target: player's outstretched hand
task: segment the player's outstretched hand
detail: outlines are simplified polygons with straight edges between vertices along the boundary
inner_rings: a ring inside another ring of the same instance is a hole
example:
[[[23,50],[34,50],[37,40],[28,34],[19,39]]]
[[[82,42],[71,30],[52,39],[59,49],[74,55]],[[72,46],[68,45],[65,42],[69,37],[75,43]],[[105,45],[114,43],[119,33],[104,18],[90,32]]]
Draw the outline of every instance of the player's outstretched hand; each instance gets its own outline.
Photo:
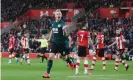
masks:
[[[106,49],[107,47],[107,49],[111,47],[109,46],[105,46]]]

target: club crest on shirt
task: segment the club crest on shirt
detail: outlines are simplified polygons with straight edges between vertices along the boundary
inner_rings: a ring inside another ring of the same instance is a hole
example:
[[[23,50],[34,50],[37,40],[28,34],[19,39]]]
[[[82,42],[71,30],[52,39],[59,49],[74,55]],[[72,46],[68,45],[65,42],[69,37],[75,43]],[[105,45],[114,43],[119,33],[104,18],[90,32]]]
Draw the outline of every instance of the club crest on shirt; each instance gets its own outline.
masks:
[[[59,25],[58,23],[58,27],[61,27],[60,23]]]

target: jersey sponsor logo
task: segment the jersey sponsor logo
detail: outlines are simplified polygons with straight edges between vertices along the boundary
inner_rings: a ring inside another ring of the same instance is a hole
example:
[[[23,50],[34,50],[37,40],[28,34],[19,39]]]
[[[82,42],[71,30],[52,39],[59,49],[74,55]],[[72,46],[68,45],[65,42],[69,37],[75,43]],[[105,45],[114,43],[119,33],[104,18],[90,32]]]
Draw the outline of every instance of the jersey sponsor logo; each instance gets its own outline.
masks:
[[[53,33],[58,33],[58,28],[53,28],[52,31],[53,29]]]

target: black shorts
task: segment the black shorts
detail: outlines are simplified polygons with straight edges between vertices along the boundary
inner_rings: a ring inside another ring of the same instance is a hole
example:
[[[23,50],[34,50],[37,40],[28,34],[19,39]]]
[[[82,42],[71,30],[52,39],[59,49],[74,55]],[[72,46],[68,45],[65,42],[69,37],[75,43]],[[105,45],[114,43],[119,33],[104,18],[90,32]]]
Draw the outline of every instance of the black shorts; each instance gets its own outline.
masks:
[[[22,53],[21,48],[18,49],[18,47],[15,51],[16,53],[15,57],[21,57]]]
[[[64,49],[65,55],[70,54],[70,48],[66,48],[66,46]]]
[[[66,42],[65,45],[64,49],[65,55],[70,54],[69,42]]]
[[[51,47],[51,51],[49,52],[57,54],[55,53],[61,53],[62,57],[65,53],[66,52],[63,52],[65,48],[65,44],[63,43],[58,43],[52,42]]]
[[[40,53],[42,54],[46,53],[46,49],[47,49],[45,46],[44,48],[40,48]]]
[[[100,57],[104,57],[104,50],[106,49],[102,48],[104,49],[98,49],[96,50],[96,54]]]
[[[12,54],[14,52],[14,48],[10,48],[9,50],[9,54]]]
[[[84,46],[79,46],[78,49],[78,56],[81,57],[85,57],[89,54],[87,54],[87,50],[88,48]]]
[[[19,57],[18,58],[22,57],[23,54],[21,53],[16,53],[15,57]]]
[[[23,49],[23,53],[29,53],[29,49],[28,48],[24,48],[26,49]]]

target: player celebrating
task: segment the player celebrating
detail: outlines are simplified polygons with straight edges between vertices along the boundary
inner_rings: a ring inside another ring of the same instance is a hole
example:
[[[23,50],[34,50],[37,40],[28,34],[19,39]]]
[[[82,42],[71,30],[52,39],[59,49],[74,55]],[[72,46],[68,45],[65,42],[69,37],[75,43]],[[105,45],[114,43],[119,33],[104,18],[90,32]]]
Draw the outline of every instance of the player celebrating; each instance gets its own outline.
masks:
[[[65,47],[64,35],[66,31],[66,26],[65,22],[61,20],[62,14],[60,10],[58,8],[55,12],[55,20],[52,24],[52,28],[49,40],[51,40],[52,37],[51,49],[51,53],[49,53],[49,56],[47,66],[47,73],[42,76],[44,78],[50,78],[50,72],[53,64],[53,60],[55,55],[57,52],[61,53],[62,56],[63,52],[63,51]]]
[[[98,31],[98,33],[96,37],[97,42],[96,43],[96,47],[97,45],[96,50],[96,55],[94,55],[91,68],[88,69],[90,70],[94,70],[94,67],[97,59],[96,56],[98,56],[102,58],[103,69],[101,70],[105,70],[106,68],[106,61],[104,55],[104,36],[101,31],[102,30]]]
[[[11,59],[15,56],[13,54],[15,46],[15,37],[11,34],[10,33],[9,42],[9,50],[8,48],[9,54],[9,62],[7,63],[11,64],[12,63]]]
[[[124,53],[125,55],[125,51],[124,42],[126,42],[126,41],[120,30],[116,30],[116,35],[117,35],[115,39],[115,42],[108,46],[108,48],[114,45],[115,43],[117,45],[116,56],[117,54],[116,58],[115,62],[116,60],[114,71],[117,71],[118,70],[118,66],[121,61],[124,66],[125,66],[126,70],[127,71],[129,67],[129,65],[125,63],[127,62],[121,58]]]
[[[28,55],[29,51],[29,42],[28,35],[30,34],[26,33],[25,32],[24,36],[21,37],[22,50],[23,54],[23,58],[21,58],[21,64],[22,64],[23,59],[26,59],[28,64],[30,64],[29,53]]]
[[[74,73],[79,74],[79,70],[80,62],[81,57],[84,57],[84,74],[87,75],[88,75],[88,57],[89,53],[88,49],[89,51],[88,45],[91,44],[89,45],[93,46],[92,39],[91,41],[90,34],[86,29],[85,23],[83,23],[82,27],[83,25],[82,29],[77,32],[77,41],[78,53],[78,57],[76,63],[76,72]],[[89,40],[89,44],[88,42]],[[93,48],[94,50],[94,47]]]

